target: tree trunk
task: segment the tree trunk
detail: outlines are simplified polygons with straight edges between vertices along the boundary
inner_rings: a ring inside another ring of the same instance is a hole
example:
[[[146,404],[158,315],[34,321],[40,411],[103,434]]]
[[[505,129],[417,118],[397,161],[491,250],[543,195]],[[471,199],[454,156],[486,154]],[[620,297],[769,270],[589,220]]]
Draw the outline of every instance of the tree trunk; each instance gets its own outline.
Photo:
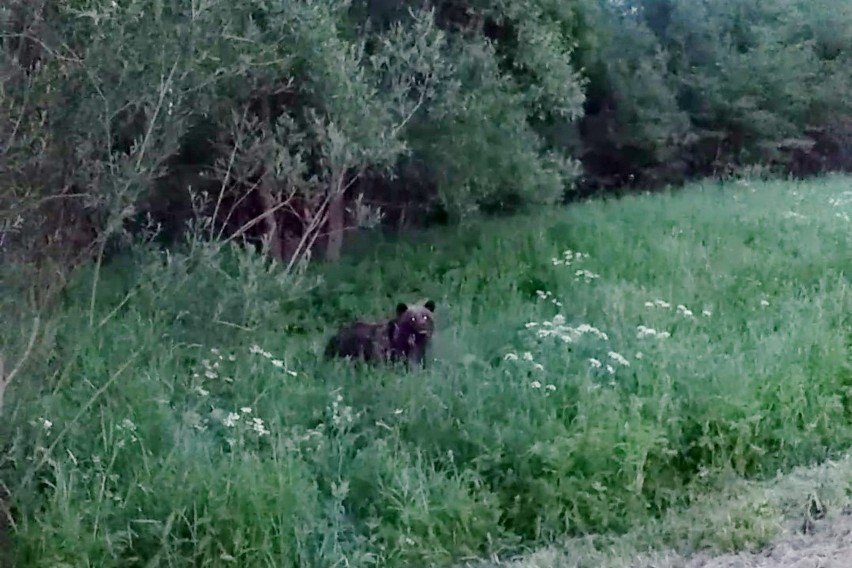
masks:
[[[282,262],[286,260],[284,254],[283,244],[274,210],[276,204],[268,185],[267,176],[265,175],[258,187],[258,191],[264,216],[265,216],[264,222],[266,229],[265,233],[268,240],[268,251],[271,257],[277,261]]]
[[[328,261],[335,261],[339,259],[342,249],[344,225],[345,220],[344,215],[344,193],[341,191],[336,191],[330,198],[327,216],[327,235],[325,253],[325,259]]]

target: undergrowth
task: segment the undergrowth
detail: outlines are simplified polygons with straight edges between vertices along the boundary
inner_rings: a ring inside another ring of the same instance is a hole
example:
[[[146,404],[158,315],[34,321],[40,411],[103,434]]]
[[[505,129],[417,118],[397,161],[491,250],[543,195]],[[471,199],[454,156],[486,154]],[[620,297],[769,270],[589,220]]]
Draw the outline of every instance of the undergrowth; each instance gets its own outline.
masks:
[[[169,253],[144,246],[101,267],[93,303],[94,268],[83,272],[45,323],[25,372],[10,386],[0,428],[0,479],[12,496],[15,566],[383,566],[440,565],[584,534],[618,534],[706,496],[724,475],[758,478],[823,459],[852,445],[852,401],[850,257],[852,198],[847,177],[809,182],[699,184],[672,195],[642,195],[414,235],[403,240],[374,242],[335,265],[314,268],[297,278],[280,274],[252,252],[233,249],[212,255],[202,246]],[[324,361],[318,354],[334,326],[352,318],[390,315],[397,301],[436,300],[438,329],[428,370],[409,372]],[[4,330],[3,349],[18,352],[30,329],[24,319]],[[4,294],[4,312],[21,314],[11,294]]]

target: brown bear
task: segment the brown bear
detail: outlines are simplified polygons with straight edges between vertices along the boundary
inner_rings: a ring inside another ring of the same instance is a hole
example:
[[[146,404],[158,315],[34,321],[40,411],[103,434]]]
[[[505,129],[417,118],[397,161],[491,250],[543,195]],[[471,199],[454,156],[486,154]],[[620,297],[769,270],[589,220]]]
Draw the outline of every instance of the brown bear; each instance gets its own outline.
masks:
[[[324,354],[328,358],[339,357],[353,359],[361,359],[367,362],[403,362],[407,365],[413,362],[425,367],[425,353],[433,334],[434,328],[433,316],[435,307],[434,301],[429,300],[421,305],[409,306],[403,302],[397,305],[395,318],[375,323],[356,321],[341,328],[327,343]]]

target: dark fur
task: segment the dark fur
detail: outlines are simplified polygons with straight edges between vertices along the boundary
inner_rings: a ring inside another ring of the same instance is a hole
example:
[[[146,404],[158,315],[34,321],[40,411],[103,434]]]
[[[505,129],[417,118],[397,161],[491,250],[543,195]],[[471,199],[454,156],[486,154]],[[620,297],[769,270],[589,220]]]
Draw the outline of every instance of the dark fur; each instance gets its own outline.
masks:
[[[324,354],[328,358],[338,357],[363,360],[367,362],[404,362],[408,364],[415,362],[425,367],[425,354],[434,331],[433,313],[436,305],[430,300],[421,305],[409,306],[403,303],[397,304],[396,317],[381,322],[371,323],[357,321],[341,328],[327,343]]]

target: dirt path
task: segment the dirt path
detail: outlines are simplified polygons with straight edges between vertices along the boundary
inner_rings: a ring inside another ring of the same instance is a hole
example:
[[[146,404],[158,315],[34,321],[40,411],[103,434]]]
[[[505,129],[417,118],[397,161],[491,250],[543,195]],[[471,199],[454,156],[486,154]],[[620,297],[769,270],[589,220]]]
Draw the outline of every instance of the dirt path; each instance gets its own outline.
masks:
[[[517,558],[469,563],[464,568],[852,568],[852,455],[838,461],[830,461],[815,467],[797,469],[770,482],[758,483],[734,480],[717,495],[690,510],[675,513],[658,524],[648,526],[616,539],[595,538],[573,539],[560,546],[538,550]],[[660,542],[679,543],[673,547],[659,546]]]
[[[704,554],[698,554],[688,560],[678,556],[666,558],[662,555],[655,559],[634,564],[631,568],[852,568],[852,511],[829,519],[814,522],[812,534],[805,534],[789,532],[782,535],[760,553],[743,553],[715,556]]]

